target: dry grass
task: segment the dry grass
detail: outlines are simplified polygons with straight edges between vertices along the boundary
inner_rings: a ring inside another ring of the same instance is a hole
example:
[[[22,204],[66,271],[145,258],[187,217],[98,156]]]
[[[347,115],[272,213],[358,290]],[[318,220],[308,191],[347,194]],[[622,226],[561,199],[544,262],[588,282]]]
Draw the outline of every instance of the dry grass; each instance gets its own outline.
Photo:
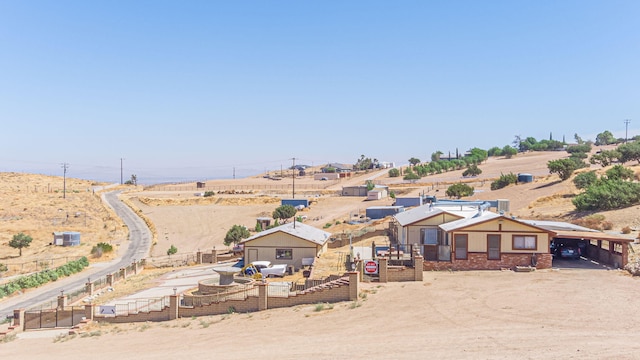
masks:
[[[52,259],[75,258],[81,256],[89,257],[92,247],[99,242],[111,243],[117,249],[127,238],[127,230],[109,207],[104,206],[98,193],[93,193],[92,186],[99,185],[90,181],[66,178],[66,194],[63,198],[63,183],[61,177],[14,173],[0,173],[0,262],[8,265],[9,271],[4,276],[14,275],[23,272],[35,271],[35,264],[40,264],[39,270],[48,264],[62,265]],[[81,245],[73,247],[50,246],[53,239],[52,233],[59,231],[77,231],[81,233]],[[19,251],[7,245],[14,235],[21,232],[31,236],[33,240],[29,247],[22,250],[22,258],[18,256]],[[108,260],[110,257],[106,256],[96,261]]]

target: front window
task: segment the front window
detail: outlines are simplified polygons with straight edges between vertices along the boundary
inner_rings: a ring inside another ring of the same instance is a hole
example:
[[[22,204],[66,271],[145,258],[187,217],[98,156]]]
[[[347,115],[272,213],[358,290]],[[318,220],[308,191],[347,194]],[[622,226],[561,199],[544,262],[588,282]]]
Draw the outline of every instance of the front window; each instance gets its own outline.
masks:
[[[455,250],[455,258],[458,259],[465,260],[467,259],[468,249],[468,235],[466,234],[457,234],[454,236]]]
[[[490,260],[500,260],[500,235],[488,235],[487,240],[487,259]]]
[[[281,260],[291,260],[292,258],[292,249],[276,249],[276,259]]]
[[[513,235],[513,250],[537,250],[537,237],[532,235]]]

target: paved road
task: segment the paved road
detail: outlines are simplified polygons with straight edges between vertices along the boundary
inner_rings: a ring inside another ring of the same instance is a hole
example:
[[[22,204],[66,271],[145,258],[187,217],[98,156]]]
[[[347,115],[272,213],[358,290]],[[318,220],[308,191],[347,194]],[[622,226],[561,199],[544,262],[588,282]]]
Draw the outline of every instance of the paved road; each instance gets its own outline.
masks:
[[[36,307],[44,303],[48,303],[56,299],[62,290],[69,292],[85,286],[88,278],[100,278],[105,276],[129,265],[134,261],[147,257],[149,252],[152,238],[150,231],[144,222],[127,206],[118,199],[119,191],[114,191],[102,195],[103,201],[113,208],[116,213],[123,221],[129,229],[129,245],[127,251],[120,258],[108,263],[102,263],[94,264],[79,274],[53,282],[39,288],[30,290],[26,293],[0,302],[0,319],[13,314],[13,310],[23,308],[27,309]]]

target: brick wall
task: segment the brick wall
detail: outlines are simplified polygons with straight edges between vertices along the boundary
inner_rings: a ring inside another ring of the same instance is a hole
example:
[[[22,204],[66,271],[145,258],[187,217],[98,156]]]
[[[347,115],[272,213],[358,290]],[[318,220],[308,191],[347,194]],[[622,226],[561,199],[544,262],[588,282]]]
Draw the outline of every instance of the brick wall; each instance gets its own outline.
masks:
[[[454,270],[498,270],[506,268],[512,269],[518,266],[531,266],[531,254],[509,254],[503,253],[500,260],[487,260],[486,253],[469,253],[466,260],[454,260],[451,262],[445,262],[423,261],[423,267],[425,271]],[[547,269],[552,267],[552,254],[536,254],[537,258],[537,269]]]

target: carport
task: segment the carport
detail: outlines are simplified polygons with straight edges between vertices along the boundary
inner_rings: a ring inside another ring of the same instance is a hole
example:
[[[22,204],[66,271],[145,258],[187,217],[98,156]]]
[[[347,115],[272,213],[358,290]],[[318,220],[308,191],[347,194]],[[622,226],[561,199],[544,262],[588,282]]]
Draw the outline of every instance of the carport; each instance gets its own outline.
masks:
[[[551,231],[555,234],[552,239],[552,242],[556,248],[564,246],[572,246],[580,249],[580,256],[584,257],[610,267],[617,268],[623,268],[628,262],[629,245],[634,239],[615,234],[611,234],[569,223],[563,222],[539,220],[530,220],[518,219],[521,221]]]
[[[553,241],[556,247],[567,246],[573,246],[579,248],[582,256],[614,268],[623,268],[628,262],[628,258],[629,244],[635,240],[614,234],[610,234],[593,231],[578,231],[554,230],[555,234]]]

